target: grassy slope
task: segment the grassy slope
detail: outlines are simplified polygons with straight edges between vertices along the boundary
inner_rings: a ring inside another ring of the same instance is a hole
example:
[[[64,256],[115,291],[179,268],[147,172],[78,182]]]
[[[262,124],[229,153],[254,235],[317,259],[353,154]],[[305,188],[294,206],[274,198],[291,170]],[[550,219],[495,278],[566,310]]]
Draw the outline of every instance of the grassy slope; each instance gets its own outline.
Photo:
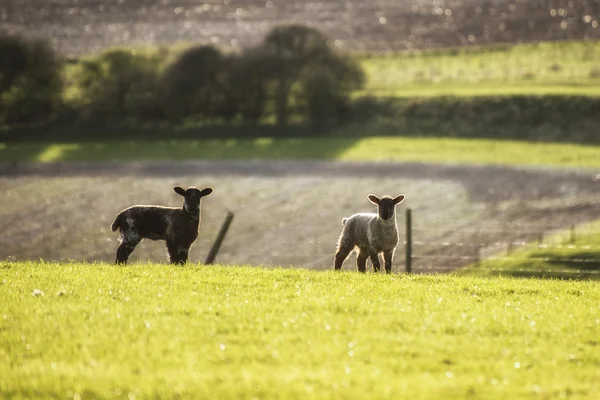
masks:
[[[0,319],[0,392],[5,397],[76,398],[135,397],[259,398],[402,398],[558,398],[594,399],[600,390],[598,341],[600,288],[596,283],[433,276],[381,275],[231,267],[135,265],[124,268],[109,265],[12,263],[0,264],[0,303],[4,305]]]
[[[361,60],[367,75],[367,85],[364,93],[407,97],[449,95],[468,96],[522,94],[555,94],[600,96],[600,42],[588,41],[586,42],[553,42],[500,47],[499,46],[429,51],[418,53],[399,53],[389,57],[379,57],[365,58]]]
[[[510,258],[504,258],[501,253],[497,258],[489,258],[477,266],[470,266],[459,271],[460,275],[485,276],[510,276],[600,280],[600,219],[578,227],[573,234],[570,230],[561,232],[544,239],[543,244],[531,243],[510,254]]]
[[[0,161],[25,161],[48,162],[71,161],[112,161],[167,160],[268,159],[323,159],[353,161],[407,161],[523,165],[546,165],[596,168],[600,167],[600,146],[509,141],[500,141],[481,139],[386,138],[382,137],[358,138],[333,138],[278,139],[181,140],[109,142],[37,143],[0,143]]]

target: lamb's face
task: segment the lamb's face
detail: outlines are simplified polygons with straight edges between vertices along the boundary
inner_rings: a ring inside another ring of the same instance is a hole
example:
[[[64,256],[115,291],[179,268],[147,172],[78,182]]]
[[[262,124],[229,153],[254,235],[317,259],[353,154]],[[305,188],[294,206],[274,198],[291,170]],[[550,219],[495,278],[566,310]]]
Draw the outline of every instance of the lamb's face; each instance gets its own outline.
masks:
[[[195,187],[190,187],[186,189],[179,187],[173,187],[174,191],[178,194],[184,197],[184,207],[188,212],[193,213],[197,211],[200,206],[201,198],[210,194],[213,192],[213,188],[207,188],[200,190]]]
[[[380,218],[384,220],[388,220],[394,217],[395,211],[395,206],[403,201],[405,197],[404,195],[400,195],[394,198],[387,196],[383,196],[380,198],[374,195],[369,195],[368,198],[370,201],[378,206],[378,214]]]

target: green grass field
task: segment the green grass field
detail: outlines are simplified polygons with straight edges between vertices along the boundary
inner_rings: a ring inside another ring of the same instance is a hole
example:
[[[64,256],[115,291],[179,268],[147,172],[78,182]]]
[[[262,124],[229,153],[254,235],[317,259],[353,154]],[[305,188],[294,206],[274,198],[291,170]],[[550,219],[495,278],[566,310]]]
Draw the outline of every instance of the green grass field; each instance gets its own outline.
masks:
[[[18,161],[45,162],[91,161],[212,160],[316,159],[350,161],[401,161],[485,164],[523,165],[600,168],[600,146],[552,143],[543,143],[478,139],[430,138],[394,138],[380,137],[352,138],[332,137],[334,138],[258,139],[124,141],[53,143],[0,143],[0,162]]]
[[[577,227],[574,231],[568,230],[553,235],[544,239],[543,243],[530,243],[509,254],[510,259],[503,254],[499,254],[498,258],[492,257],[483,261],[479,265],[467,267],[457,272],[462,275],[481,276],[503,276],[576,279],[600,280],[600,219]]]
[[[499,279],[445,276],[382,275],[241,267],[204,266],[132,265],[124,268],[105,264],[53,264],[1,262],[0,269],[0,392],[3,398],[337,398],[483,398],[487,399],[552,398],[595,399],[600,388],[599,314],[600,286],[593,282]]]
[[[552,42],[511,46],[496,46],[473,48],[451,49],[406,53],[395,53],[389,56],[374,56],[360,59],[368,78],[364,93],[403,97],[451,95],[464,96],[524,94],[555,94],[600,96],[600,42],[594,41],[585,42]]]

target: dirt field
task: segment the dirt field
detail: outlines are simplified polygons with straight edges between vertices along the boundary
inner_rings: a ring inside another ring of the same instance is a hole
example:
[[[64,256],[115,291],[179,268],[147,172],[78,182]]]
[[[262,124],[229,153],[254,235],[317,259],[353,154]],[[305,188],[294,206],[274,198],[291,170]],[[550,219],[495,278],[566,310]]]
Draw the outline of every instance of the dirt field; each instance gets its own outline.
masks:
[[[505,167],[379,163],[299,162],[285,161],[281,162],[223,162],[76,164],[4,164],[0,170],[0,259],[94,260],[113,261],[118,235],[108,228],[120,209],[135,204],[180,205],[180,198],[170,190],[173,185],[214,186],[215,192],[203,201],[200,238],[190,253],[190,261],[203,261],[227,211],[236,214],[217,261],[226,264],[290,265],[321,269],[331,268],[336,239],[342,228],[341,219],[354,213],[375,210],[366,198],[367,194],[405,194],[408,198],[398,209],[398,222],[404,239],[405,208],[413,209],[415,272],[445,271],[471,262],[474,252],[493,248],[509,241],[536,240],[543,234],[600,217],[600,182],[593,172],[509,168]],[[166,253],[163,242],[143,241],[132,255],[132,261],[141,260],[165,261]],[[403,248],[399,247],[395,260],[395,270],[403,269]],[[354,269],[353,256],[345,263],[345,268]]]
[[[325,32],[336,46],[343,49],[378,51],[388,51],[423,48],[571,39],[600,38],[600,6],[597,1],[573,0],[540,1],[518,0],[442,0],[425,2],[421,0],[388,1],[380,0],[213,0],[209,1],[181,0],[71,0],[51,1],[29,0],[10,0],[0,2],[0,15],[3,27],[10,30],[51,39],[57,49],[66,54],[89,53],[108,46],[138,44],[168,44],[182,41],[200,43],[211,43],[231,47],[250,46],[261,40],[267,31],[275,25],[286,23],[299,23],[311,25]]]

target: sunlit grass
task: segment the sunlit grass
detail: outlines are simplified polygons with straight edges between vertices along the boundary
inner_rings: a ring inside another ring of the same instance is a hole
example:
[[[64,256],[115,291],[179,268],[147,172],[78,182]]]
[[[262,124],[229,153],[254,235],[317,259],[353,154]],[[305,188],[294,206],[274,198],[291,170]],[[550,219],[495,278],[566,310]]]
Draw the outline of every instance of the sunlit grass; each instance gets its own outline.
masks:
[[[373,95],[389,97],[409,98],[451,96],[465,97],[523,95],[559,95],[570,96],[581,95],[595,97],[600,96],[600,80],[587,80],[584,84],[554,83],[541,83],[513,82],[483,83],[473,84],[461,83],[417,84],[411,83],[404,86],[396,83],[390,83],[389,86],[379,87],[369,86],[355,94],[358,96],[363,95]]]
[[[526,165],[539,165],[595,168],[600,167],[600,146],[553,143],[475,139],[433,138],[402,138],[380,137],[350,138],[330,137],[321,138],[271,139],[183,140],[82,142],[76,143],[2,143],[0,149],[0,161],[26,161],[41,162],[80,161],[205,160],[311,159],[351,161],[394,161],[487,164]]]
[[[382,275],[254,268],[189,265],[185,267],[139,264],[123,267],[100,264],[48,264],[3,262],[0,266],[0,394],[5,398],[171,398],[175,397],[216,398],[475,398],[497,399],[533,397],[595,399],[600,388],[596,373],[600,360],[598,345],[600,286],[593,283],[438,276]]]
[[[398,53],[388,56],[376,56],[360,59],[367,75],[367,83],[364,93],[402,97],[452,95],[464,96],[529,94],[542,95],[546,94],[583,95],[600,96],[600,43],[595,41],[583,42],[554,42],[508,46],[497,46],[404,53]]]
[[[365,138],[358,141],[340,154],[338,158],[344,160],[374,160],[468,163],[477,164],[537,165],[596,167],[600,166],[600,146],[588,146],[569,144],[558,144],[477,139],[423,138],[404,139],[388,138]]]

